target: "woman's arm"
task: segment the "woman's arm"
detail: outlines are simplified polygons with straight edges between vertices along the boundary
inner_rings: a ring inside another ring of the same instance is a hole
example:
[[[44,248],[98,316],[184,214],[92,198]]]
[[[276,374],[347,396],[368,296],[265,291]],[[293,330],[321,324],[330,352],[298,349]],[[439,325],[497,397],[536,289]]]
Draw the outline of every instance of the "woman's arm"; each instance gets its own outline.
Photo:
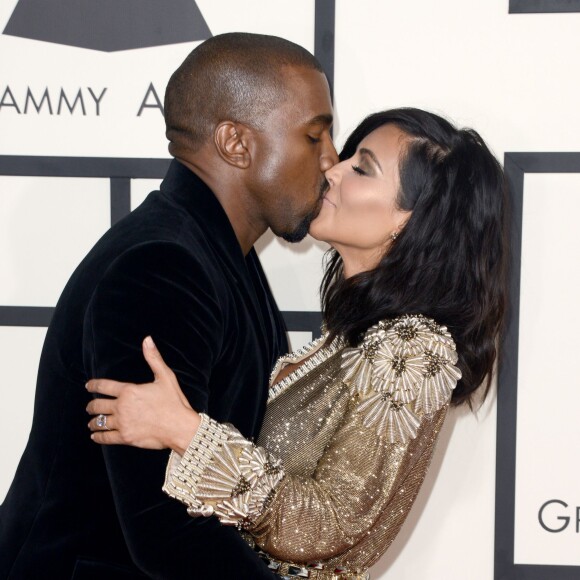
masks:
[[[356,543],[388,512],[389,534],[391,540],[402,524],[420,487],[432,453],[433,445],[444,418],[452,389],[460,375],[453,365],[456,360],[453,343],[449,336],[420,322],[413,327],[378,328],[368,334],[362,347],[344,352],[345,377],[354,387],[354,402],[319,462],[314,474],[309,479],[285,474],[279,462],[264,450],[243,439],[232,426],[218,424],[205,415],[185,453],[172,454],[164,488],[168,494],[186,504],[191,515],[217,515],[224,524],[236,525],[251,532],[260,546],[273,556],[299,562],[315,561],[335,556]]]

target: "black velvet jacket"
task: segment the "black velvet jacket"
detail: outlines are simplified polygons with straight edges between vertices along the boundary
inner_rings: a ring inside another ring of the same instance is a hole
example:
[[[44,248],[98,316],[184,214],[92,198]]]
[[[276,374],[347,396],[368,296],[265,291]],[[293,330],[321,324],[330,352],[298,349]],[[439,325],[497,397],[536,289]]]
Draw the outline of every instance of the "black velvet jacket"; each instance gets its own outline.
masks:
[[[151,193],[140,207],[106,233],[77,268],[59,299],[44,345],[39,368],[33,425],[29,441],[4,504],[0,508],[0,579],[127,579],[132,578],[197,579],[273,578],[271,574],[233,528],[221,526],[215,518],[190,518],[180,503],[170,499],[161,491],[169,451],[144,450],[122,446],[101,447],[90,440],[85,409],[89,399],[83,383],[96,376],[142,383],[153,378],[141,354],[141,341],[149,333],[176,374],[192,406],[222,422],[233,422],[247,438],[258,434],[265,408],[269,373],[277,357],[287,350],[283,323],[254,250],[244,257],[224,210],[206,184],[177,161],[173,162],[159,192]]]

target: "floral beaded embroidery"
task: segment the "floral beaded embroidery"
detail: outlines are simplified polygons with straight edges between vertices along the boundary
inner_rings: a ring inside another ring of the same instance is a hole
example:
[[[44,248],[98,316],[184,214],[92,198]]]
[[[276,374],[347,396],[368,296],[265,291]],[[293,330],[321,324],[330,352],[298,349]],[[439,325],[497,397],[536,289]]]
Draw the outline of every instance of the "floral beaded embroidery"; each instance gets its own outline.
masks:
[[[390,321],[381,321],[368,330],[360,347],[344,349],[343,356],[344,380],[362,400],[356,408],[362,415],[364,425],[368,427],[375,426],[378,436],[386,436],[391,443],[404,442],[416,437],[421,415],[433,413],[448,403],[461,373],[456,366],[457,356],[455,345],[446,327],[438,325],[432,320],[420,315],[406,315]]]
[[[168,469],[167,480],[163,491],[187,504],[189,515],[207,517],[215,514],[223,524],[236,526],[241,529],[249,527],[264,510],[272,498],[275,489],[285,476],[281,461],[270,456],[266,451],[243,438],[237,430],[230,425],[220,425],[202,413],[202,425],[216,425],[219,429],[209,435],[213,451],[209,461],[197,461],[196,456],[188,451],[179,463],[176,470]],[[188,482],[187,489],[181,490],[182,481]]]

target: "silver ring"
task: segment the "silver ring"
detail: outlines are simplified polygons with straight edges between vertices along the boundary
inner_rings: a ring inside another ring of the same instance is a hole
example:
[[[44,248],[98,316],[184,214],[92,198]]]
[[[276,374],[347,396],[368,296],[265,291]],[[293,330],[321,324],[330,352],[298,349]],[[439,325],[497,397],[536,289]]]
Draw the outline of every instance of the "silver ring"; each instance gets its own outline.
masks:
[[[99,414],[96,418],[96,423],[97,427],[98,427],[105,430],[110,430],[110,429],[107,425],[107,415],[101,414]]]

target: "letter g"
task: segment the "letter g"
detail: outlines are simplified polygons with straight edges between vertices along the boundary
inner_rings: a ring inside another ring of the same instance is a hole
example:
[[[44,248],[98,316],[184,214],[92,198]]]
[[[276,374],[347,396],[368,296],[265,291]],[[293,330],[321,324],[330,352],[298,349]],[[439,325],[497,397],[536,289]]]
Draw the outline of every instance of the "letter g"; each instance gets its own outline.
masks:
[[[549,504],[556,503],[567,508],[568,504],[560,500],[552,499],[554,500],[549,500],[543,504],[539,510],[538,515],[539,522],[542,527],[547,531],[553,533],[557,533],[563,531],[568,525],[571,517],[565,516],[559,516],[555,519],[561,520],[565,522],[561,527],[557,528],[551,528],[546,525],[544,521],[544,510]]]

